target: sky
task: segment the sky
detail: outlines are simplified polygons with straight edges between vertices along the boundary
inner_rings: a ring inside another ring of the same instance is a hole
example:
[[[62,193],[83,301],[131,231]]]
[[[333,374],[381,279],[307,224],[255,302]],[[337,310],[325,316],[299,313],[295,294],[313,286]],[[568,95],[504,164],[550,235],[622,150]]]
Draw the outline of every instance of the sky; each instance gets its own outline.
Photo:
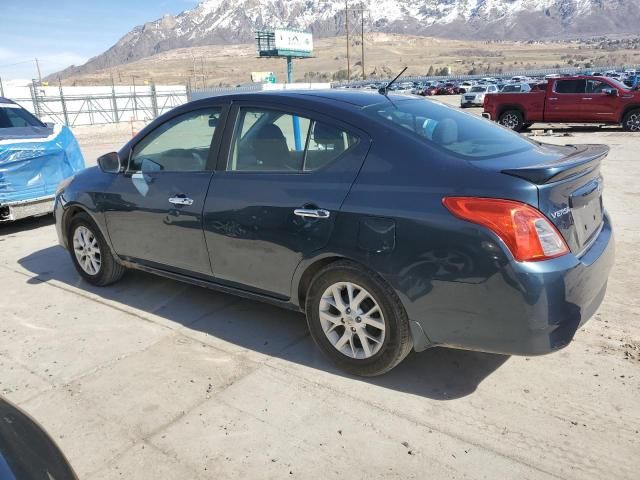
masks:
[[[135,26],[157,19],[167,13],[175,14],[198,5],[196,0],[0,0],[0,79],[5,80],[38,78],[34,58],[38,57],[43,76],[60,70],[72,64],[79,65],[110,47]]]

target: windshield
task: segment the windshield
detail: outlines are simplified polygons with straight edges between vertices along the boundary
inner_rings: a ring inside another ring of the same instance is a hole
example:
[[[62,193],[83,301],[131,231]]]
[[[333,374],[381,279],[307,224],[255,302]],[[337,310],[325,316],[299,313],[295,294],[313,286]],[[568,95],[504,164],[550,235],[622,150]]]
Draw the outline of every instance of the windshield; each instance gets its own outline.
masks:
[[[609,78],[607,79],[617,87],[624,90],[629,91],[630,91],[630,88],[625,84],[621,81],[616,78]]]
[[[470,92],[485,92],[487,88],[488,87],[477,86],[475,86],[471,88]]]
[[[493,123],[489,121],[428,100],[408,100],[400,101],[394,100],[393,103],[387,102],[366,107],[363,112],[411,131],[415,136],[428,143],[470,160],[478,160],[516,153],[533,149],[533,144],[514,132],[498,127]]]

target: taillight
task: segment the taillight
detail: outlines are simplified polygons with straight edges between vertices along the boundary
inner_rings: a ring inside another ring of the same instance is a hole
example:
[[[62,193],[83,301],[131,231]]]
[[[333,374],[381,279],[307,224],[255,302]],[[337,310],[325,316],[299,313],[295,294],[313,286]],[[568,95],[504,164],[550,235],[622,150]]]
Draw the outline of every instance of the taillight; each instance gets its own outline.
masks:
[[[507,246],[517,261],[536,261],[545,260],[561,256],[569,252],[566,242],[552,223],[538,210],[527,204],[515,201],[490,198],[464,197],[445,197],[442,202],[448,210],[458,218],[484,226],[497,234]]]

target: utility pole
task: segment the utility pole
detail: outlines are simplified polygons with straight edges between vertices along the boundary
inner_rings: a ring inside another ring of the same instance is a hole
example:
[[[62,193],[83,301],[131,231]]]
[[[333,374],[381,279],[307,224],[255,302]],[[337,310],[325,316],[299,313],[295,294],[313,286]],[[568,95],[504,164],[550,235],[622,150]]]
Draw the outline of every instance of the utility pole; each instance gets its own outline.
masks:
[[[364,81],[366,79],[365,60],[365,47],[364,24],[364,14],[365,10],[364,3],[361,3],[361,55],[362,73],[362,77]]]
[[[346,28],[347,58],[347,81],[350,81],[351,76],[350,73],[350,51],[349,28],[349,15],[348,0],[345,0],[345,24]]]
[[[42,83],[42,79],[41,72],[39,64],[38,58],[35,58],[35,62],[37,70],[38,76],[39,85],[43,84]]]
[[[2,78],[0,76],[0,97],[4,97],[4,91],[2,82]]]
[[[58,76],[59,91],[60,97],[65,123],[65,125],[69,126],[69,118],[65,100],[60,76]]]

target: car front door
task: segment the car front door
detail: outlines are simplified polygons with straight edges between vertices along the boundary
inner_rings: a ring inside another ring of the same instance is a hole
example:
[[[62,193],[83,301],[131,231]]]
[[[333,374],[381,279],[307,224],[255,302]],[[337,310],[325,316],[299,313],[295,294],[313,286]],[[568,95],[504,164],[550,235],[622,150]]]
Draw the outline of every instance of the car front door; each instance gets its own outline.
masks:
[[[223,107],[210,107],[191,111],[172,117],[153,130],[133,146],[126,171],[117,175],[105,196],[104,207],[108,232],[115,251],[121,257],[165,269],[208,276],[212,274],[202,226],[202,212],[207,192],[216,163],[217,153],[223,128]]]
[[[584,104],[588,102],[584,100],[586,89],[586,80],[582,79],[569,79],[565,80],[559,80],[555,82],[552,92],[547,96],[544,120],[551,122],[556,122],[577,123],[585,121],[587,117],[584,111]]]
[[[588,79],[587,84],[586,93],[584,97],[584,110],[587,121],[593,122],[616,123],[619,121],[619,116],[621,100],[618,89],[609,83],[599,79]],[[618,95],[608,95],[607,90],[613,91],[618,93]]]
[[[324,116],[283,107],[252,104],[240,104],[233,107],[229,118],[235,118],[235,129],[228,128],[225,137],[225,155],[221,157],[209,190],[205,206],[204,230],[216,281],[283,298],[289,298],[294,271],[302,259],[325,246],[328,242],[342,203],[353,183],[369,149],[370,139],[360,130]]]

